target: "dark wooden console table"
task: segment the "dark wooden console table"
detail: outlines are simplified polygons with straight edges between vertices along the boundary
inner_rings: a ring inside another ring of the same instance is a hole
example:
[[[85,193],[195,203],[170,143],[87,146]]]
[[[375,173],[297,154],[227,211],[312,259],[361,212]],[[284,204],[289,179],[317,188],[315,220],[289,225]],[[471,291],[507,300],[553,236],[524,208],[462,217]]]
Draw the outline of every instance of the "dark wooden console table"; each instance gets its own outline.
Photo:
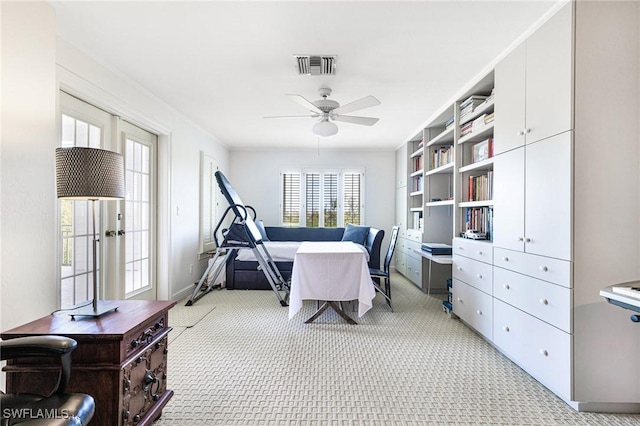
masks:
[[[91,426],[149,425],[160,416],[163,408],[173,395],[173,391],[166,388],[168,335],[171,330],[168,323],[168,310],[175,305],[176,301],[147,301],[129,300],[117,302],[119,306],[116,311],[105,314],[99,318],[81,317],[72,320],[68,311],[59,312],[1,333],[2,339],[39,335],[61,335],[70,337],[78,341],[78,346],[72,355],[73,359],[72,370],[68,390],[92,395],[97,403]],[[39,358],[8,360],[6,368],[7,393],[48,391],[53,389],[58,377],[59,365],[55,359]]]

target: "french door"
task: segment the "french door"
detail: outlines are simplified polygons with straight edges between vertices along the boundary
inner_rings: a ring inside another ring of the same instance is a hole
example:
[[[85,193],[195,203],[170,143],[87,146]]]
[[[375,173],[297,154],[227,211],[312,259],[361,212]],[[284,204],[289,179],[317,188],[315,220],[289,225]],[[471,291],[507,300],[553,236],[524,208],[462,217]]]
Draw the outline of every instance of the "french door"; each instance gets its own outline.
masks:
[[[156,136],[117,117],[65,93],[60,91],[61,131],[60,147],[79,146],[106,149],[122,153],[125,164],[125,183],[126,197],[124,201],[96,201],[97,266],[92,265],[92,249],[91,206],[89,201],[59,200],[59,243],[58,254],[60,270],[60,308],[68,308],[93,298],[93,272],[97,273],[100,299],[118,299],[133,298],[156,299],[155,273],[156,263],[155,259],[156,175]]]

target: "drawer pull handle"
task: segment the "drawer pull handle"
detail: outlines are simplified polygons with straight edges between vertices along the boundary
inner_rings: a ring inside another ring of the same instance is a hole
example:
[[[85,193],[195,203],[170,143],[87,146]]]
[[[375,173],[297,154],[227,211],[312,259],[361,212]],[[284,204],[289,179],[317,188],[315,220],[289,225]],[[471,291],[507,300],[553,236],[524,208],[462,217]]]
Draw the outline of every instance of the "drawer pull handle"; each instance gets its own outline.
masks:
[[[510,285],[508,284],[504,284],[504,289],[508,290],[510,289]]]
[[[477,274],[477,278],[482,279],[483,278],[481,274]]]
[[[518,237],[517,241],[519,242],[523,242],[524,241],[524,237]]]
[[[547,272],[548,271],[548,267],[544,266],[541,266],[540,265],[539,270],[543,272]]]
[[[543,298],[541,300],[540,298],[540,303],[544,305],[548,305],[548,300]]]
[[[505,256],[503,256],[502,259],[503,261],[508,262],[509,260],[509,258]]]
[[[531,241],[531,239],[529,238],[525,238],[525,240],[523,240],[527,243],[530,243]]]
[[[458,266],[457,269],[458,271],[462,271],[462,267]]]
[[[509,332],[510,330],[508,326],[504,326],[503,329],[505,332]]]
[[[460,298],[455,299],[458,301],[456,302],[463,303],[463,300]]]
[[[477,314],[480,315],[482,315],[482,311],[481,310],[477,310]]]
[[[151,387],[152,384],[157,382],[158,380],[156,376],[150,370],[146,370],[143,379],[142,387],[143,391],[147,392]]]
[[[540,349],[540,354],[546,357],[548,356],[548,351],[544,349]]]
[[[483,255],[483,252],[479,250],[477,252],[478,255]]]
[[[464,247],[460,246],[458,246],[459,251],[460,250],[464,250]]]

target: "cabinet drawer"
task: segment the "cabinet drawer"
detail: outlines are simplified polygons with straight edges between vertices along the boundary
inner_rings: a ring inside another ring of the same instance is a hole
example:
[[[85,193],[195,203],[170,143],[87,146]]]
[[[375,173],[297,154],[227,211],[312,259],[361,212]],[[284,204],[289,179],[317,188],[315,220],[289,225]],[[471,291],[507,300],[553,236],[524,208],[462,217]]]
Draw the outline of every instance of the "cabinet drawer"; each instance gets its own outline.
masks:
[[[419,242],[414,241],[410,240],[407,240],[406,244],[407,250],[406,248],[406,253],[411,256],[416,257],[416,258],[421,256],[415,252],[416,249],[419,253],[421,249],[421,243]]]
[[[404,275],[408,274],[407,273],[406,260],[406,255],[404,252],[400,251],[395,251],[394,256],[394,263],[396,271]]]
[[[453,260],[453,266],[452,271],[453,277],[466,283],[488,294],[492,294],[493,268],[491,265],[458,255],[454,255]]]
[[[400,252],[407,253],[408,247],[408,240],[405,238],[398,238],[395,250]]]
[[[461,238],[454,238],[453,243],[453,254],[459,255],[474,259],[483,262],[491,264],[493,263],[493,256],[492,243],[488,241],[477,241]]]
[[[406,276],[415,284],[421,288],[422,288],[422,260],[411,256],[407,254],[407,272]]]
[[[566,332],[571,333],[571,298],[572,290],[561,286],[543,281],[500,268],[495,267],[493,273],[493,296],[554,326]]]
[[[494,344],[515,362],[531,375],[564,399],[571,400],[571,335],[566,333],[515,308],[497,299],[494,299],[494,323],[493,336]]]
[[[454,278],[452,290],[453,296],[453,309],[454,313],[471,327],[489,340],[492,340],[492,336],[493,298],[490,296]]]
[[[422,241],[422,232],[414,229],[407,229],[407,239],[416,242],[420,244]]]
[[[499,248],[494,248],[494,264],[499,267],[517,272],[566,287],[572,287],[571,280],[571,262],[553,258]]]

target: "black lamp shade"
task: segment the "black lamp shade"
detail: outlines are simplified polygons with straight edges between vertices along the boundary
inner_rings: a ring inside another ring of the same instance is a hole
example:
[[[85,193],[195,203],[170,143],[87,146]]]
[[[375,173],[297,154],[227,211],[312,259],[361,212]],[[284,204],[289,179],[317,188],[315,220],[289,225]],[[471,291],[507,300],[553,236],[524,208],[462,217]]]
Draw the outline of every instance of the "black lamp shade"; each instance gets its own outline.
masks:
[[[94,200],[107,199],[125,199],[124,176],[124,164],[122,155],[115,152],[101,149],[81,147],[66,147],[55,150],[57,198]]]

